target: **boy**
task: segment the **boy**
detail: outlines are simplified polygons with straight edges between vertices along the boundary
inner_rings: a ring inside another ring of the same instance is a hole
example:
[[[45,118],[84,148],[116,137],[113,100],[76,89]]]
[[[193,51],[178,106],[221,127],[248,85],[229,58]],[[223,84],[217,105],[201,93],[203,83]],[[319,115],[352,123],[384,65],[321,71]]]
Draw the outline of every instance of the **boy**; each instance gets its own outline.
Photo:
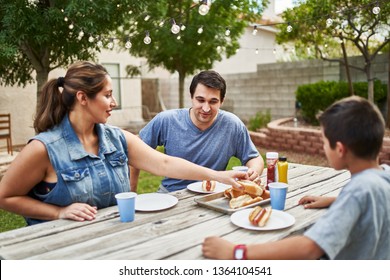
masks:
[[[326,156],[331,166],[337,170],[348,169],[351,173],[351,180],[343,189],[337,198],[304,196],[299,202],[306,208],[315,208],[330,207],[326,214],[322,217],[308,230],[302,235],[264,244],[236,245],[217,237],[209,237],[205,239],[203,246],[204,257],[220,259],[315,259],[323,258],[330,259],[390,259],[390,172],[382,170],[378,162],[378,155],[382,145],[385,127],[383,119],[378,109],[365,99],[354,96],[340,100],[332,105],[319,117],[324,145],[323,146]]]

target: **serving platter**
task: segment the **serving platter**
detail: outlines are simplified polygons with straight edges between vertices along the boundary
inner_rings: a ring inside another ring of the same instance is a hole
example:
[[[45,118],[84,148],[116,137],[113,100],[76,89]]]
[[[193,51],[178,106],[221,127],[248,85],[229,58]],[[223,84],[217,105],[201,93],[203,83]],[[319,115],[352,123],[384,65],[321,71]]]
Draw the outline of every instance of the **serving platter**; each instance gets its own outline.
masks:
[[[270,199],[266,199],[246,206],[237,208],[235,209],[230,208],[229,203],[229,199],[224,196],[224,192],[218,192],[220,193],[216,193],[196,198],[194,200],[198,205],[213,210],[224,213],[229,214],[229,215],[243,209],[250,208],[258,205],[262,205],[270,203]]]

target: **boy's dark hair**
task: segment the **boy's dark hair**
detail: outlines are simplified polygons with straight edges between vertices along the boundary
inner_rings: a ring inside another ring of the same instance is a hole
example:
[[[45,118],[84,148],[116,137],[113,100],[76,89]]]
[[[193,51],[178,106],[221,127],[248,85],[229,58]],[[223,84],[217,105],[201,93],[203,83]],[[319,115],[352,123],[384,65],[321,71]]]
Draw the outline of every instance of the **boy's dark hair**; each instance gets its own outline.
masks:
[[[226,91],[226,83],[225,81],[220,74],[215,71],[211,70],[207,70],[201,72],[193,77],[190,87],[190,90],[191,98],[193,98],[198,83],[200,83],[208,87],[220,90],[220,101],[223,102],[225,97]]]
[[[318,118],[319,122],[323,129],[325,137],[329,140],[330,147],[334,150],[336,142],[340,142],[347,146],[354,155],[360,158],[375,160],[377,157],[382,146],[385,128],[385,123],[381,113],[375,105],[363,98],[357,96],[353,96],[339,100],[326,109]]]

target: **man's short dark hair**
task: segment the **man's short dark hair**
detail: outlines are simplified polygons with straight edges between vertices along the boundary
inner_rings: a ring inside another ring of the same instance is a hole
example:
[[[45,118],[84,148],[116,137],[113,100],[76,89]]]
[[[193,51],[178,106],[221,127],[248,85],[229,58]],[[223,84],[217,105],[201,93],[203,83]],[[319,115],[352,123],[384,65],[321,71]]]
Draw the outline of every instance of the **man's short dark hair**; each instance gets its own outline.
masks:
[[[225,81],[220,74],[215,71],[211,70],[207,70],[201,72],[193,77],[190,87],[190,90],[191,98],[193,98],[197,85],[200,83],[208,87],[220,90],[220,98],[222,103],[224,99],[226,92],[226,83]]]

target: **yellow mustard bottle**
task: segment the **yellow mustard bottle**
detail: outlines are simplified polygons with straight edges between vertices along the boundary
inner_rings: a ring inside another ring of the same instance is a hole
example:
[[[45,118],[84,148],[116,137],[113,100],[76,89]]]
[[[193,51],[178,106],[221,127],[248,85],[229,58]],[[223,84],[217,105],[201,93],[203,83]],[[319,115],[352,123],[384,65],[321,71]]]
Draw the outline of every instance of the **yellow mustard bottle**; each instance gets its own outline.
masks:
[[[278,160],[277,166],[278,172],[278,181],[281,182],[288,183],[287,175],[288,171],[288,166],[287,157],[283,156],[280,156]]]

